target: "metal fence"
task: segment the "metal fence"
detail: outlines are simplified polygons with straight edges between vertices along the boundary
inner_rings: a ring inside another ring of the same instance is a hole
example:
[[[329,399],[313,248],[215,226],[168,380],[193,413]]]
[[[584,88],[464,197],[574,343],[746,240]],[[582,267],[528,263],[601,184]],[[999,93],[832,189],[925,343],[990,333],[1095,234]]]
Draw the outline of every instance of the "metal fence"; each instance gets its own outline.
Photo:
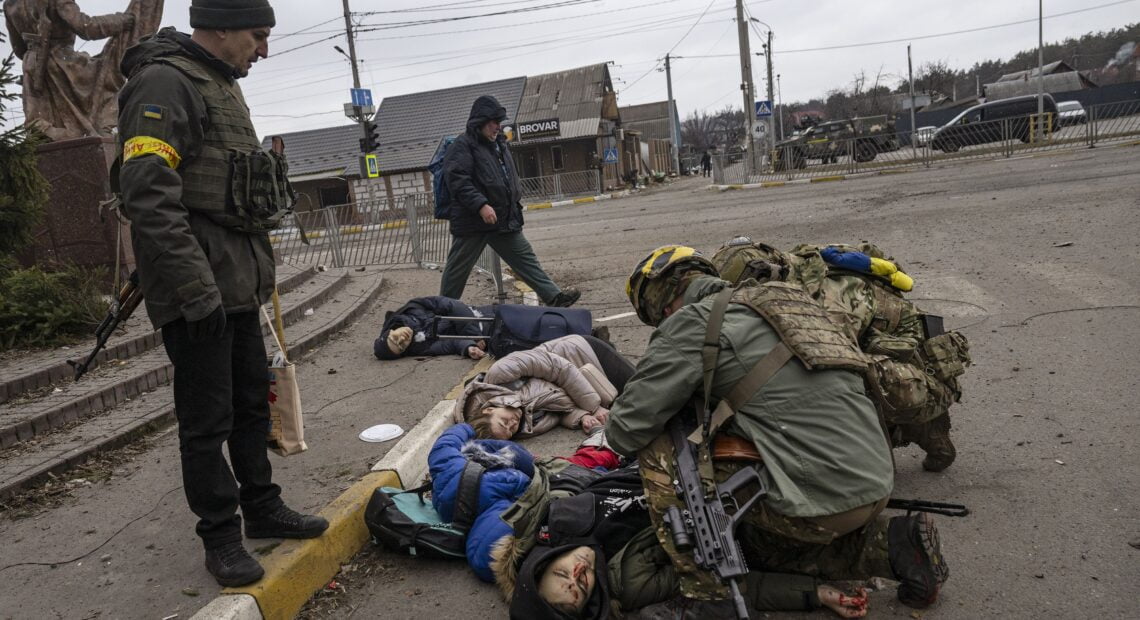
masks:
[[[738,150],[714,154],[714,184],[731,184],[776,182],[806,178],[819,179],[857,173],[917,166],[928,166],[935,162],[1003,157],[1042,151],[1085,148],[1140,138],[1140,99],[1087,107],[1082,114],[1070,115],[1050,113],[991,121],[969,121],[947,124],[935,131],[882,134],[870,137],[801,144],[786,146],[767,154],[755,172],[751,172],[744,152]]]
[[[519,179],[523,200],[531,202],[560,200],[570,196],[593,195],[601,193],[600,189],[599,170],[587,170],[583,171],[563,173],[547,176],[531,177]]]
[[[445,265],[451,242],[448,221],[434,218],[434,199],[431,193],[419,193],[396,198],[360,202],[295,213],[285,220],[282,227],[269,235],[277,256],[284,262],[299,265],[325,264],[336,267],[374,265],[414,265],[425,268],[441,268]],[[505,298],[499,258],[488,246],[476,264],[476,269],[495,280],[500,301]]]

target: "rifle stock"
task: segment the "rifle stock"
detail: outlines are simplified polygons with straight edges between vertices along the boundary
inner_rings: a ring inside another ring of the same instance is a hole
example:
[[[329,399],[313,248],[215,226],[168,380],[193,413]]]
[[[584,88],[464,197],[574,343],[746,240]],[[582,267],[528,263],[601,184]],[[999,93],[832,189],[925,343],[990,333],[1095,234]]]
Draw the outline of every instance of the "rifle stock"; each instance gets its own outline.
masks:
[[[139,279],[136,271],[131,273],[126,284],[122,288],[117,298],[112,304],[107,314],[94,332],[97,339],[95,347],[81,364],[70,359],[66,362],[75,369],[74,381],[78,381],[87,371],[119,324],[128,319],[142,300],[142,292],[139,286]]]
[[[676,466],[675,487],[678,497],[684,502],[684,509],[674,506],[665,511],[664,520],[670,529],[675,545],[679,551],[693,553],[695,563],[701,568],[712,572],[729,587],[738,619],[748,619],[747,607],[739,589],[738,580],[749,572],[742,550],[735,536],[736,525],[752,506],[766,495],[767,491],[759,472],[753,465],[740,470],[724,482],[716,485],[714,494],[707,493],[698,468],[698,446],[689,440],[680,414],[671,419],[667,426],[674,448]],[[742,502],[736,495],[748,487],[755,487],[759,490]]]

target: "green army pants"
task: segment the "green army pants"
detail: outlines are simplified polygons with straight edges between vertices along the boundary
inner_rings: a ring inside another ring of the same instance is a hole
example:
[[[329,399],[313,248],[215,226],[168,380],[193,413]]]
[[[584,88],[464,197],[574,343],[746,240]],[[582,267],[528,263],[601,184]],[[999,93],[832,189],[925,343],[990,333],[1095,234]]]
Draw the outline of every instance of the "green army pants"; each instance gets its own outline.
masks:
[[[887,499],[837,515],[818,518],[799,518],[777,514],[759,501],[744,518],[737,530],[737,536],[751,571],[801,574],[824,580],[858,580],[876,576],[893,579],[887,548],[887,518],[880,515]],[[663,516],[670,506],[684,507],[673,486],[675,464],[672,443],[667,435],[661,435],[638,454],[640,470],[647,497],[651,519],[659,541],[670,557],[680,581],[681,593],[688,598],[709,600],[727,597],[727,589],[714,574],[697,567],[691,553],[677,551]],[[716,462],[713,473],[718,482],[725,480],[743,465],[731,462]]]
[[[521,280],[533,289],[544,304],[549,304],[561,290],[543,270],[531,246],[522,232],[493,232],[471,236],[453,236],[451,245],[441,280],[440,295],[455,299],[460,299],[472,269],[486,246],[490,246],[511,268]]]

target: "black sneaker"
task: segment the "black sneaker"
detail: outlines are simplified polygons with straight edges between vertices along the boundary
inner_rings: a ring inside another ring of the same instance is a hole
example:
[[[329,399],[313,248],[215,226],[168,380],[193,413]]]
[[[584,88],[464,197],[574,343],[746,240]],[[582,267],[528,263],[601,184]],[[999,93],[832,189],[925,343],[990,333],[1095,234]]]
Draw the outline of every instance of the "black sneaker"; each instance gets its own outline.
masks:
[[[205,560],[206,568],[220,585],[227,587],[239,587],[258,581],[264,574],[264,570],[260,564],[249,555],[240,541],[236,541],[211,549],[206,549]]]
[[[581,293],[575,288],[561,290],[547,305],[550,307],[569,307],[576,303],[580,297]]]
[[[941,552],[938,531],[929,513],[919,513],[914,515],[891,518],[888,527],[888,551],[890,564],[900,584],[898,588],[898,599],[907,606],[920,609],[930,606],[936,601],[942,584],[948,579],[949,571]]]
[[[245,520],[245,533],[247,538],[281,538],[302,539],[313,538],[321,535],[328,528],[328,522],[324,518],[313,515],[303,515],[283,505],[263,517]]]

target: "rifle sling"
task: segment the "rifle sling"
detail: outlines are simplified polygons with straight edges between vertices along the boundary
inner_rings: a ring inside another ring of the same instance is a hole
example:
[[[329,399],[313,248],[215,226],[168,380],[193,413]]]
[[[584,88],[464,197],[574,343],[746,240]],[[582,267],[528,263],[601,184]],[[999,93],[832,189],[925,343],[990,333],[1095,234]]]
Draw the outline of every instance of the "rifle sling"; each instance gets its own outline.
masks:
[[[718,404],[710,419],[701,421],[688,439],[694,443],[709,443],[722,425],[729,419],[785,365],[795,354],[782,340],[763,357],[749,371]],[[719,348],[719,336],[729,301],[734,292],[734,288],[726,287],[717,294],[709,316],[702,352],[704,382],[703,387],[704,408],[702,414],[708,416],[712,385]],[[703,426],[708,423],[707,433]]]

